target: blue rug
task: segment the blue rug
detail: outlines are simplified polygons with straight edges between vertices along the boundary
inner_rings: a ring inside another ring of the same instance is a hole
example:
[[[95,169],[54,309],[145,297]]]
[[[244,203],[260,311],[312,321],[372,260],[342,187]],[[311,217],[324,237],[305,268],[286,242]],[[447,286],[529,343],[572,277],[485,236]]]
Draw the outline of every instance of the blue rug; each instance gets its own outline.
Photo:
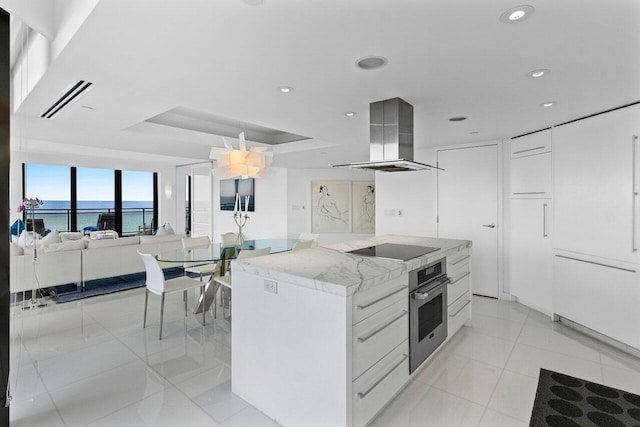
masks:
[[[146,273],[143,272],[108,278],[92,280],[85,282],[85,287],[84,291],[78,291],[75,284],[62,285],[53,287],[43,288],[41,293],[45,296],[51,296],[56,303],[62,303],[74,301],[95,296],[113,293],[145,286]],[[177,267],[164,269],[165,278],[170,279],[185,275],[183,270]]]

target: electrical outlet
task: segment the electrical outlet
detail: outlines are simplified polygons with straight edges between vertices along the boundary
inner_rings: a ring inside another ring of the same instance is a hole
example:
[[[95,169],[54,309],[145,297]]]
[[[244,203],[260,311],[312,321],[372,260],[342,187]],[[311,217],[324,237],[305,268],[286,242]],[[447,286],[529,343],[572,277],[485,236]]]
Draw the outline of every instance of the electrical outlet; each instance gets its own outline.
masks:
[[[270,280],[264,280],[264,291],[276,294],[278,293],[277,286],[278,285],[277,282]]]

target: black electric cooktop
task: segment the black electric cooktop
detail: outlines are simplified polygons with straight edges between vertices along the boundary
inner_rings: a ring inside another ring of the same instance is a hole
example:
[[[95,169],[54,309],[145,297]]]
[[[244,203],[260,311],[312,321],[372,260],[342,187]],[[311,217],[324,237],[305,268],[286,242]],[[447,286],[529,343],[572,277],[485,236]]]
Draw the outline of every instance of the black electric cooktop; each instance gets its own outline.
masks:
[[[346,252],[358,255],[380,257],[389,259],[406,261],[441,249],[439,248],[410,245],[385,243]]]

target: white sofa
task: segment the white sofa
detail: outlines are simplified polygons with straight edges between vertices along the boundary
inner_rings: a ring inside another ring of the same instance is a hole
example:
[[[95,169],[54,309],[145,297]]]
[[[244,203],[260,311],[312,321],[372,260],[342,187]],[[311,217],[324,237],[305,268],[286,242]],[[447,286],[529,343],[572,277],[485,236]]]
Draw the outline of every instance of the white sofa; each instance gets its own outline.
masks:
[[[141,272],[145,269],[137,251],[154,254],[182,248],[181,240],[184,236],[175,234],[162,236],[138,236],[99,240],[85,239],[76,243],[54,243],[38,250],[37,260],[33,262],[33,253],[31,247],[22,251],[12,243],[10,267],[10,289],[12,293],[71,283],[82,283],[86,281]],[[170,267],[167,263],[164,267]]]

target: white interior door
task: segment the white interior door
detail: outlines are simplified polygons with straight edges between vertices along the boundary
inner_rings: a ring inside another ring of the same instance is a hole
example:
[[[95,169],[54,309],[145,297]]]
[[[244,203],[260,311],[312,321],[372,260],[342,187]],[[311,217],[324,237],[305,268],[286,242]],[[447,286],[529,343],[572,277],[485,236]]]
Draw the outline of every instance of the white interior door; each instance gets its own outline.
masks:
[[[211,172],[212,168],[210,163],[194,166],[193,165],[192,170],[192,227],[191,233],[192,237],[207,236],[212,237],[213,233],[212,202],[212,176]]]
[[[498,298],[498,149],[497,145],[484,146],[455,149],[438,150],[437,156],[438,166],[445,171],[438,171],[438,237],[445,238],[472,240],[473,266],[473,294]]]

